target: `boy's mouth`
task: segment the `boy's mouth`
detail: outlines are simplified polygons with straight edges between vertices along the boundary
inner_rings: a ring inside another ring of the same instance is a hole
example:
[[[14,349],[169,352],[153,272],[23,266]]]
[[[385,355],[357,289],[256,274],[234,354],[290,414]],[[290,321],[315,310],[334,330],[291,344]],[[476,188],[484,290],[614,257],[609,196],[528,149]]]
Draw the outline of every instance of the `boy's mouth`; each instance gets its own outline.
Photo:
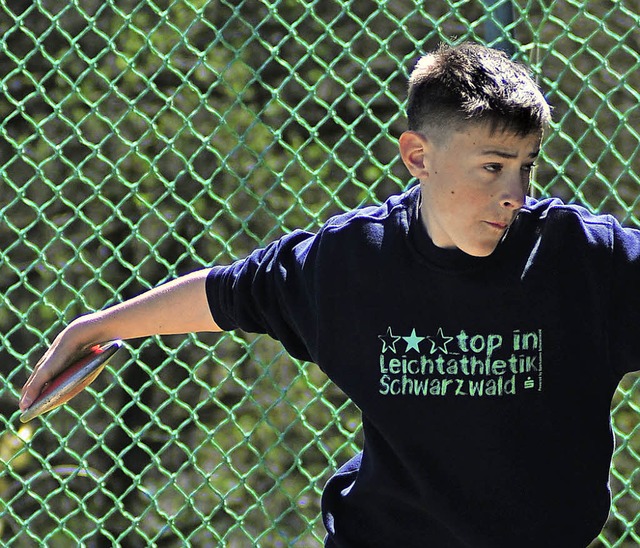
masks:
[[[485,221],[488,225],[493,227],[499,230],[505,230],[509,225],[508,223],[498,222],[489,221]]]

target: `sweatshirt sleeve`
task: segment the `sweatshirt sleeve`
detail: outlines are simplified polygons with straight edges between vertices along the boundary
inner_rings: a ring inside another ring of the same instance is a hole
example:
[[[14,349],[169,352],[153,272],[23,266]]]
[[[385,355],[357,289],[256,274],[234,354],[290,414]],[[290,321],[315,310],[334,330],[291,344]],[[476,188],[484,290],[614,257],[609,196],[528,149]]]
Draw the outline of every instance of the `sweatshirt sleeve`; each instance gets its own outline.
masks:
[[[228,266],[216,266],[211,269],[206,282],[207,297],[213,318],[222,330],[240,329],[248,332],[268,334],[283,344],[288,353],[297,358],[310,361],[314,360],[317,316],[314,286],[315,271],[312,258],[315,236],[308,232],[298,230]]]
[[[613,246],[612,299],[610,310],[610,345],[614,367],[620,375],[630,372],[640,370],[640,231],[635,229],[621,227],[617,221],[613,220]]]

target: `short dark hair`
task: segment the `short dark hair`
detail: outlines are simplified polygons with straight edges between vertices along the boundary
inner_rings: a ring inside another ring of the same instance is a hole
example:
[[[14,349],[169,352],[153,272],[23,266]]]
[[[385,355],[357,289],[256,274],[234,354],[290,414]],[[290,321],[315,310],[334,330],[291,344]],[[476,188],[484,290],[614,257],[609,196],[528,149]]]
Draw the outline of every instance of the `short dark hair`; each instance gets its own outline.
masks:
[[[542,133],[551,121],[551,109],[526,67],[509,59],[504,52],[469,42],[465,42],[456,46],[441,45],[437,50],[420,58],[411,74],[409,81],[407,116],[409,130],[426,133],[436,140],[445,139],[454,131],[459,131],[468,123],[488,124],[492,131],[500,130],[523,136],[537,132]]]

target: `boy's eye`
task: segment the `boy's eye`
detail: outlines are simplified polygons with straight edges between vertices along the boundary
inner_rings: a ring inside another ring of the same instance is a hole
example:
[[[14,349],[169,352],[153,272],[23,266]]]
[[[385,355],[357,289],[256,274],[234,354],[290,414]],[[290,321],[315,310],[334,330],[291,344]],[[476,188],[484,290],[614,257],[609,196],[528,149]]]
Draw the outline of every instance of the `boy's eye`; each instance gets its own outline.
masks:
[[[498,173],[502,171],[503,165],[499,163],[484,164],[484,169],[492,173]],[[521,167],[521,171],[529,173],[533,170],[536,164],[531,162],[530,164],[526,164]]]

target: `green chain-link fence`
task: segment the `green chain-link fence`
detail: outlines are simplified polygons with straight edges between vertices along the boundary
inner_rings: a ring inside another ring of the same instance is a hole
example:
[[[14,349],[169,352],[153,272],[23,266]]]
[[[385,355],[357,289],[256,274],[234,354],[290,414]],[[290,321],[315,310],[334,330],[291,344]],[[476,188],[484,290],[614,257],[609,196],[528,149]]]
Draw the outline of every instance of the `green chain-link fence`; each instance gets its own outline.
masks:
[[[324,536],[318,512],[321,487],[334,469],[356,452],[360,441],[358,413],[312,364],[294,362],[275,341],[239,333],[137,340],[75,402],[22,427],[18,421],[17,392],[48,342],[72,317],[131,296],[179,274],[216,263],[225,263],[295,227],[313,228],[338,211],[379,200],[408,186],[409,179],[397,156],[396,137],[403,131],[406,76],[414,58],[440,41],[467,38],[501,45],[532,66],[556,113],[536,177],[535,192],[580,200],[596,210],[612,212],[629,225],[639,224],[640,39],[637,0],[596,2],[536,0],[507,2],[328,0],[0,0],[0,190],[3,305],[0,309],[3,433],[0,438],[0,533],[2,545],[173,546],[318,546]],[[621,385],[612,406],[617,444],[612,475],[612,515],[596,546],[636,546],[640,539],[640,382],[630,375]],[[562,428],[571,429],[570,418],[557,417]]]

